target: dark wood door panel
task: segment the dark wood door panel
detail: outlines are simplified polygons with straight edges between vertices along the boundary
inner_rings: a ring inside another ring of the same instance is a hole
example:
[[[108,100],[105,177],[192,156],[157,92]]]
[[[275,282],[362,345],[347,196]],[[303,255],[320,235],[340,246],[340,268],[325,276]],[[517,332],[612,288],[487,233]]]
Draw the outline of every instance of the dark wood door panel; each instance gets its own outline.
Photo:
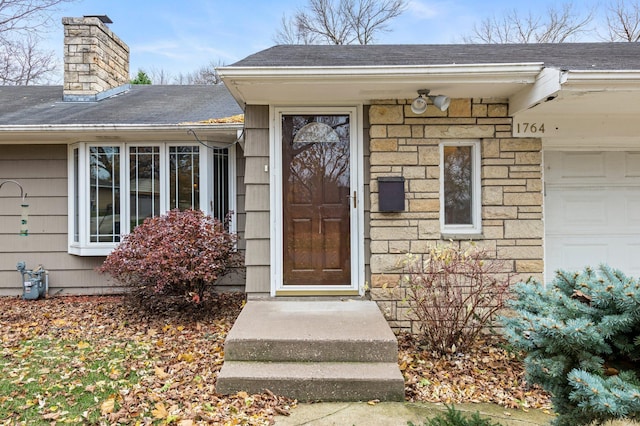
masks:
[[[284,285],[349,285],[351,272],[350,229],[350,152],[349,117],[345,115],[337,116],[306,116],[292,115],[283,117],[282,125],[283,135],[283,197]]]

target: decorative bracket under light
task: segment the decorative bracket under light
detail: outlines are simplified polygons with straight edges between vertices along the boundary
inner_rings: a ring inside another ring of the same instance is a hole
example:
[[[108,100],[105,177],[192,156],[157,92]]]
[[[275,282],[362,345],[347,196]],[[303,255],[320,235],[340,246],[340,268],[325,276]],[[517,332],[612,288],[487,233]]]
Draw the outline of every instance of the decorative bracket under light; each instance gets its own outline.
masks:
[[[415,98],[411,105],[411,109],[413,113],[418,115],[423,114],[426,110],[428,105],[426,97],[441,111],[446,111],[450,104],[450,98],[446,96],[442,95],[429,95],[430,91],[429,89],[421,89],[417,91],[419,96]]]

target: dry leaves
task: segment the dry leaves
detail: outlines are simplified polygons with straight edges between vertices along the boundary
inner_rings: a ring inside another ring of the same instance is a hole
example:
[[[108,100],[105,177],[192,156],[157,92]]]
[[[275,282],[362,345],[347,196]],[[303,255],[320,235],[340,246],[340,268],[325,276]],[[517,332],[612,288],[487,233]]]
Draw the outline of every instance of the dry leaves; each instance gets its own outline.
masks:
[[[533,408],[549,409],[551,404],[549,395],[537,386],[530,386],[525,382],[523,365],[517,354],[507,350],[502,340],[494,336],[486,336],[484,340],[480,341],[467,353],[458,353],[444,356],[422,349],[414,337],[404,333],[399,338],[399,364],[405,378],[406,398],[411,401],[440,402],[446,403],[481,402],[495,403],[505,407],[526,409]]]
[[[0,339],[3,349],[0,355],[4,371],[14,371],[16,376],[10,378],[16,382],[25,376],[27,367],[37,372],[42,381],[37,392],[28,395],[29,389],[0,397],[0,425],[19,424],[26,410],[44,420],[77,424],[94,421],[86,420],[98,415],[101,424],[130,424],[229,425],[269,425],[276,414],[287,414],[293,401],[267,393],[256,395],[221,395],[216,392],[216,376],[223,362],[225,338],[243,303],[243,295],[220,295],[218,301],[207,301],[183,311],[161,312],[149,316],[124,303],[122,297],[61,297],[35,301],[25,301],[15,298],[0,298]],[[30,354],[24,351],[25,343],[36,341],[59,345],[67,358],[58,362],[61,379],[47,381],[54,369],[29,364]],[[82,382],[97,371],[88,364],[99,358],[103,380]],[[85,395],[91,406],[80,409],[78,389]],[[62,396],[73,406],[53,405],[52,398]],[[15,410],[2,411],[9,404],[18,404]],[[106,390],[108,396],[98,398],[99,392]],[[117,351],[118,357],[110,358]]]
[[[221,118],[215,118],[199,121],[195,123],[191,122],[180,123],[182,124],[215,124],[238,123],[244,123],[244,114],[240,114]]]
[[[2,349],[3,374],[22,386],[29,382],[21,368],[31,367],[40,383],[37,391],[0,395],[0,425],[20,423],[24,411],[32,411],[44,421],[63,423],[86,423],[91,415],[98,416],[101,424],[176,424],[185,426],[209,424],[222,425],[271,425],[274,415],[287,415],[294,402],[269,392],[253,395],[242,392],[230,396],[216,393],[216,378],[224,359],[223,341],[242,306],[242,296],[221,295],[215,303],[204,302],[183,310],[146,315],[134,307],[124,304],[121,297],[61,297],[38,301],[25,301],[15,298],[0,298],[0,338]],[[503,349],[498,340],[488,339],[468,353],[440,357],[423,350],[411,335],[400,335],[399,361],[406,383],[407,400],[454,403],[461,402],[491,402],[513,408],[550,408],[549,397],[542,390],[525,384],[522,364],[515,354]],[[32,354],[25,347],[25,342],[47,341],[51,346],[60,345],[66,358],[57,362],[54,367],[28,364]],[[91,373],[88,362],[95,358],[103,361],[103,380],[83,382],[84,374]],[[79,408],[78,391],[88,399],[91,405],[74,414]],[[58,373],[61,379],[53,384],[46,380]],[[52,400],[57,396],[63,396],[69,406]],[[3,407],[20,402],[13,410],[3,411]],[[367,402],[374,405],[377,400]]]

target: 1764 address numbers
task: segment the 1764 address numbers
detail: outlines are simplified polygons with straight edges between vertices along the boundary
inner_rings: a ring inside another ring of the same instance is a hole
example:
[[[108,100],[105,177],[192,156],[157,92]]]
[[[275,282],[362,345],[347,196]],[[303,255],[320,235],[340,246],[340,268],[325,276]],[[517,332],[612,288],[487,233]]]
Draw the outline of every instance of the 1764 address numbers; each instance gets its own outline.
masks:
[[[523,133],[536,134],[545,132],[545,123],[535,123],[523,122],[521,123],[516,123],[517,134],[518,133],[522,134]]]

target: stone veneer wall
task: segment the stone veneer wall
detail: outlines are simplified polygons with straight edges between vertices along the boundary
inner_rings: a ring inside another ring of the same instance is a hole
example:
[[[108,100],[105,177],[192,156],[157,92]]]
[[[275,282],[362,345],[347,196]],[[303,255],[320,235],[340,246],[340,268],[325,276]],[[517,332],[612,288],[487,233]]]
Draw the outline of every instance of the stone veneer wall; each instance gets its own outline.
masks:
[[[129,47],[118,37],[97,17],[85,17],[83,18],[63,18],[62,22],[64,26],[64,96],[92,96],[113,88],[129,83]]]
[[[410,109],[410,100],[384,100],[373,102],[369,110],[371,211],[370,218],[371,260],[370,295],[378,304],[393,328],[416,331],[405,300],[406,289],[399,283],[401,275],[397,266],[407,253],[421,254],[427,252],[432,245],[449,243],[440,233],[440,155],[439,144],[444,140],[475,139],[481,140],[482,172],[482,236],[477,242],[501,259],[506,259],[519,278],[535,277],[541,280],[543,271],[543,249],[541,140],[532,138],[512,138],[512,120],[508,115],[507,100],[483,99],[453,99],[447,112],[442,112],[430,105],[425,115],[416,116]],[[406,206],[403,213],[379,213],[378,208],[378,193],[377,178],[383,176],[403,176],[405,180]],[[455,244],[467,244],[462,239]]]

